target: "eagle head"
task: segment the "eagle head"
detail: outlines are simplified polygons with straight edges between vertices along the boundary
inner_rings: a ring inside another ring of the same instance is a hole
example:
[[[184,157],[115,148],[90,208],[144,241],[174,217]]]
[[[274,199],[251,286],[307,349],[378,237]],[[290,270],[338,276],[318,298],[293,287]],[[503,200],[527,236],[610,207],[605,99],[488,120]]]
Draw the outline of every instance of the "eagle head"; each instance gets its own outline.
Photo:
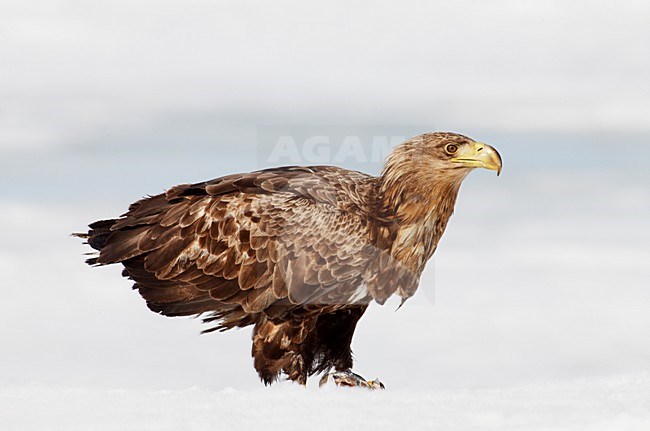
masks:
[[[475,168],[482,168],[497,171],[498,176],[502,170],[502,159],[498,152],[491,146],[474,140],[466,136],[449,132],[435,132],[419,135],[408,140],[396,147],[386,161],[382,175],[385,182],[399,188],[416,183],[426,189],[437,184],[447,183],[460,185],[461,181]]]
[[[448,132],[435,132],[417,136],[404,143],[406,153],[411,157],[416,157],[422,160],[412,161],[418,164],[424,162],[437,171],[455,177],[454,172],[464,177],[473,169],[480,168],[497,171],[497,175],[501,173],[502,163],[500,155],[493,147],[481,142],[477,142],[466,136]]]

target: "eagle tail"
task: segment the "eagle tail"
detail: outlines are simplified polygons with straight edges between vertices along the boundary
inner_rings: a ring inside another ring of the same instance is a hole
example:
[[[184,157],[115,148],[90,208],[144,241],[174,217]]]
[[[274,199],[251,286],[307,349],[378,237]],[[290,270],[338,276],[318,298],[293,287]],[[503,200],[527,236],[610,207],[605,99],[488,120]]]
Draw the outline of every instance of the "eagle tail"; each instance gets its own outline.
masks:
[[[109,219],[107,220],[103,220],[97,221],[89,225],[89,229],[87,233],[73,233],[72,236],[85,239],[88,245],[89,245],[94,249],[100,251],[106,244],[108,236],[112,233],[111,228],[116,222],[116,219]],[[97,256],[86,260],[87,265],[97,265]]]

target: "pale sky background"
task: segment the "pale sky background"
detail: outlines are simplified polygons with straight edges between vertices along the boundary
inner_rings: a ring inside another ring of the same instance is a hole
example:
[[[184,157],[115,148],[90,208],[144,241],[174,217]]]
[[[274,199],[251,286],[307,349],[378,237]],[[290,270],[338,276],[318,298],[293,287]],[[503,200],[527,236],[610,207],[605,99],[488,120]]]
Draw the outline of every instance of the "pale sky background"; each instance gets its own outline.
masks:
[[[607,1],[432,1],[369,2],[353,1],[306,2],[288,1],[115,1],[108,3],[77,1],[3,1],[0,5],[0,94],[2,98],[0,148],[21,150],[104,143],[144,143],[185,141],[221,143],[222,129],[229,130],[228,142],[241,143],[251,139],[241,130],[257,124],[428,124],[446,129],[540,132],[649,132],[650,58],[648,52],[650,3],[642,0]]]
[[[650,151],[650,2],[646,1],[297,1],[4,1],[0,1],[0,184],[0,270],[4,309],[0,317],[0,384],[180,388],[193,386],[250,388],[259,385],[249,356],[250,330],[199,337],[198,321],[162,318],[149,312],[116,267],[91,269],[82,264],[84,247],[66,235],[97,219],[119,215],[134,200],[174,185],[265,167],[270,141],[259,138],[269,131],[330,130],[333,135],[348,127],[363,137],[453,129],[493,145],[502,153],[505,165],[500,179],[485,171],[472,174],[463,187],[456,212],[435,259],[423,277],[422,291],[397,313],[394,306],[373,307],[362,320],[354,344],[359,370],[396,388],[497,387],[584,376],[636,373],[650,370],[650,293],[649,289]],[[376,173],[380,164],[342,160],[339,165]]]

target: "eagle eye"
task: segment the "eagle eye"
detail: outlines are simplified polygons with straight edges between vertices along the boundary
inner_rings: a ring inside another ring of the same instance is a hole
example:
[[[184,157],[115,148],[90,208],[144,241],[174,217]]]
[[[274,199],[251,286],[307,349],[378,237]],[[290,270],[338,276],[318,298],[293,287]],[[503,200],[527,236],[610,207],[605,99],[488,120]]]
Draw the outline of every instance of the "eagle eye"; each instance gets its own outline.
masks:
[[[452,155],[455,154],[458,150],[458,145],[454,144],[448,144],[445,146],[445,150],[448,154]]]

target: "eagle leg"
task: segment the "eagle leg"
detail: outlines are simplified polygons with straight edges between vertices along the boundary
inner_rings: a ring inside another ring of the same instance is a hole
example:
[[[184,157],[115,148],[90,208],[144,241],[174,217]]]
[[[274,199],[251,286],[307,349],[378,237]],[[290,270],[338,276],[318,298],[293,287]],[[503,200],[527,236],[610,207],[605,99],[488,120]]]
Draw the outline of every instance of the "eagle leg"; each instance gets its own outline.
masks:
[[[372,390],[385,389],[384,384],[379,379],[367,380],[350,370],[345,370],[343,371],[336,371],[327,373],[323,375],[319,382],[319,386],[323,386],[331,379],[337,386],[356,387],[363,387]]]

